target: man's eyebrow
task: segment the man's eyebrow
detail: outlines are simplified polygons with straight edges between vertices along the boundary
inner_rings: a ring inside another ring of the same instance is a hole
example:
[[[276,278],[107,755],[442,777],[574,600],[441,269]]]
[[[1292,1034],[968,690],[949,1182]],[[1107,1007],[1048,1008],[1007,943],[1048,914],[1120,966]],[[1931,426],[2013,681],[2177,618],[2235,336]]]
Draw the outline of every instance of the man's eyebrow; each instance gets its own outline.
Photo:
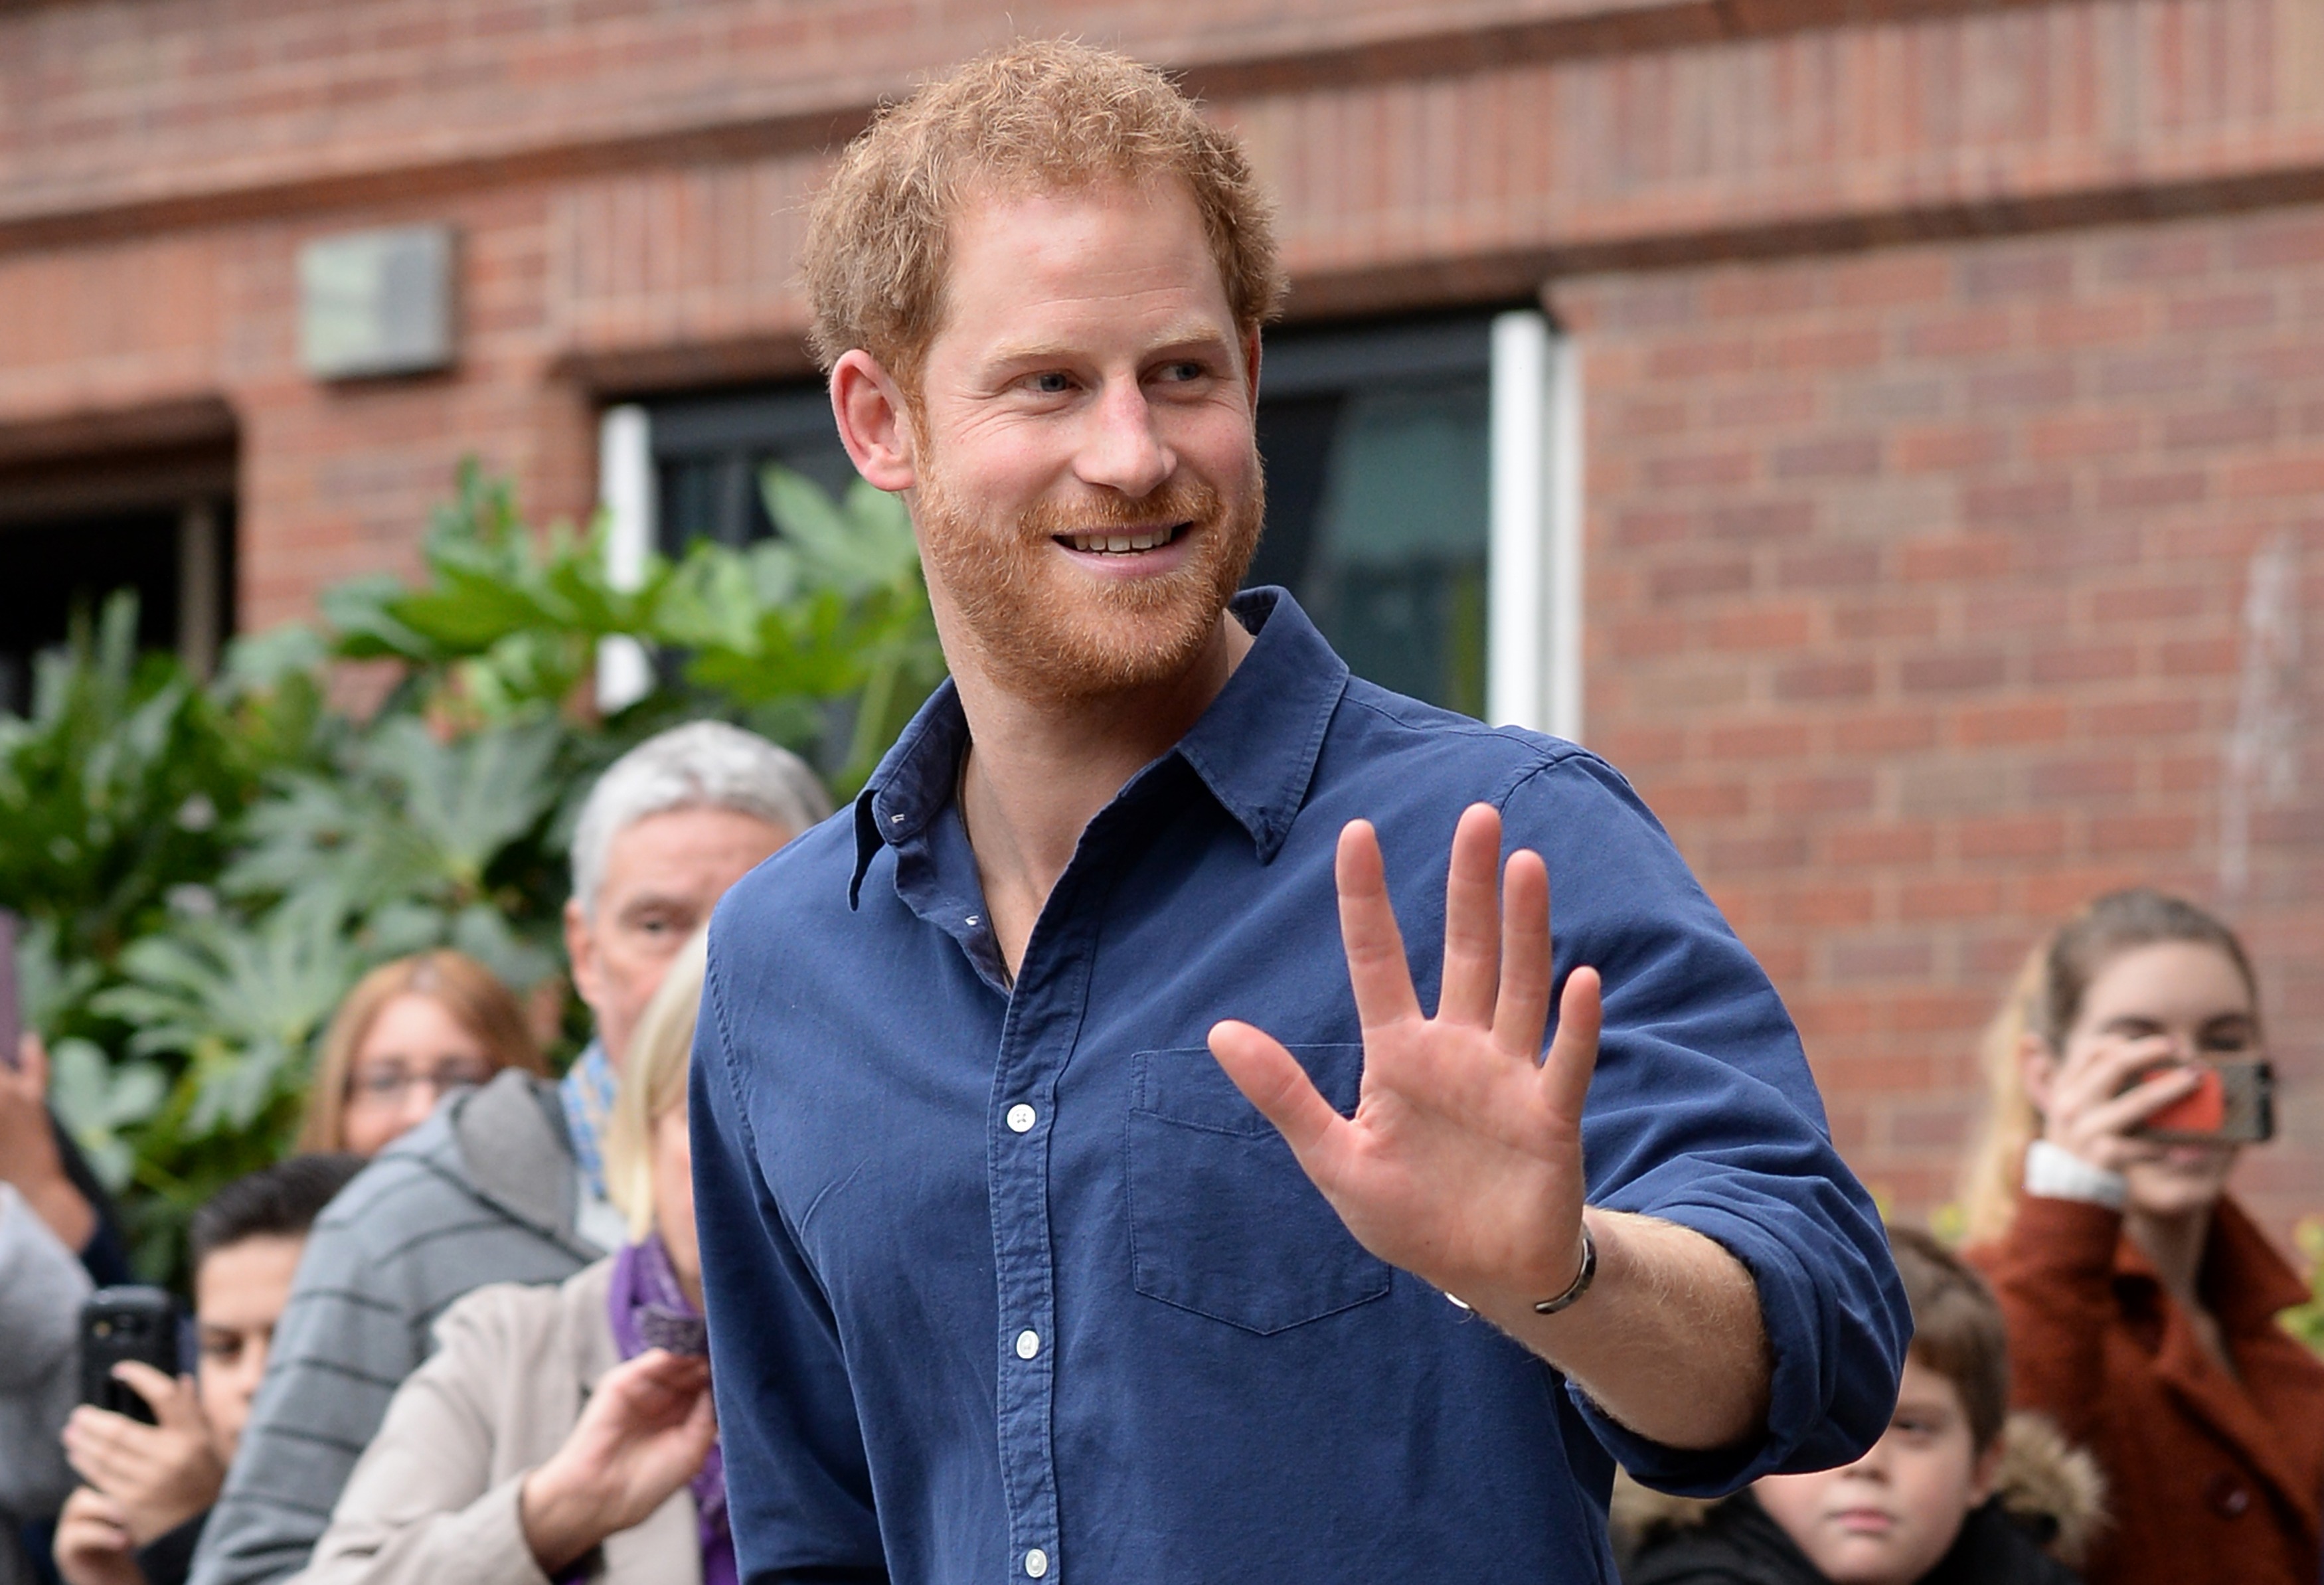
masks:
[[[688,896],[649,891],[635,895],[625,900],[618,911],[624,915],[656,908],[683,908],[694,906],[694,899]]]
[[[1169,327],[1155,337],[1140,356],[1149,357],[1199,348],[1233,349],[1234,340],[1215,326],[1199,322]],[[1078,343],[1041,341],[1004,344],[990,351],[985,361],[994,365],[1075,361],[1087,355],[1085,347]]]

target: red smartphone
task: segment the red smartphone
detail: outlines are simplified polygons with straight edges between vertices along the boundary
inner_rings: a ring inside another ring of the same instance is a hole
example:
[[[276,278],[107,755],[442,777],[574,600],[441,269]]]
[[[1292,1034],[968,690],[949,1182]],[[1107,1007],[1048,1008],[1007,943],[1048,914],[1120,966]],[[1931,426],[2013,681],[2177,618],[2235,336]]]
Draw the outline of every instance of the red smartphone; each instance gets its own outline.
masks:
[[[2258,1143],[2271,1138],[2273,1132],[2272,1065],[2264,1060],[2195,1064],[2200,1082],[2195,1091],[2153,1113],[2128,1132],[2141,1138],[2172,1143]],[[2139,1083],[2159,1070],[2141,1074]]]

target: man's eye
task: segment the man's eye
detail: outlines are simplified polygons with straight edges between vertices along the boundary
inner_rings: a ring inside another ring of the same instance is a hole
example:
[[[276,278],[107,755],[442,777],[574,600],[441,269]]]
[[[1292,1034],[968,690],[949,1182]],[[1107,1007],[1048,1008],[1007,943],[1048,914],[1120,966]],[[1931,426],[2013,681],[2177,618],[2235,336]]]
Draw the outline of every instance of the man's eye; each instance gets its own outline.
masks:
[[[1071,389],[1072,383],[1070,377],[1060,372],[1052,371],[1033,375],[1029,382],[1033,390],[1041,394],[1064,394]]]
[[[1187,382],[1201,379],[1208,372],[1202,363],[1192,361],[1183,361],[1166,365],[1162,371],[1163,378],[1173,382]]]

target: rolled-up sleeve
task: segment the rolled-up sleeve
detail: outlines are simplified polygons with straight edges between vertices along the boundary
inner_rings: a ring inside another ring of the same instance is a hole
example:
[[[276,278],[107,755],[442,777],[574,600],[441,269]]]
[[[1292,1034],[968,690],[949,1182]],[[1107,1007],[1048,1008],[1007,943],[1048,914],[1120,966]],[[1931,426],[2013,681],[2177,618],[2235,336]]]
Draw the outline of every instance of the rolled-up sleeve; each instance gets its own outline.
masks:
[[[1756,1282],[1773,1364],[1767,1425],[1757,1441],[1707,1453],[1671,1449],[1628,1432],[1576,1393],[1576,1405],[1606,1450],[1644,1483],[1686,1495],[1719,1496],[1769,1473],[1826,1468],[1857,1457],[1887,1425],[1911,1325],[1877,1207],[1835,1151],[1796,1031],[1774,987],[1691,874],[1669,838],[1619,775],[1587,754],[1561,757],[1519,782],[1504,803],[1509,843],[1541,852],[1550,871],[1557,974],[1593,965],[1605,981],[1605,1024],[1583,1130],[1591,1203],[1654,1216],[1698,1230],[1738,1257]]]

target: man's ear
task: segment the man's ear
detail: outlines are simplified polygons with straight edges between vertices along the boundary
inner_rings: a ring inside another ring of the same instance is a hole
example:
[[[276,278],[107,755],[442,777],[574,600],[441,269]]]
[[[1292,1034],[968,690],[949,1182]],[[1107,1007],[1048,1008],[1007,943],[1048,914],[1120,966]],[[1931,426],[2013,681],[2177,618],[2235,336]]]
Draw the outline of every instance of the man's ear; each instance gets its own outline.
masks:
[[[1243,347],[1246,367],[1247,394],[1250,408],[1255,413],[1259,398],[1262,353],[1261,333],[1259,327],[1253,326],[1243,336]]]
[[[917,485],[916,455],[910,410],[896,380],[867,352],[860,348],[848,351],[835,364],[829,381],[830,396],[839,437],[860,475],[877,488],[896,493]]]
[[[594,929],[578,898],[568,898],[565,904],[562,917],[563,931],[574,989],[586,1004],[595,1009],[600,986],[595,958]]]

